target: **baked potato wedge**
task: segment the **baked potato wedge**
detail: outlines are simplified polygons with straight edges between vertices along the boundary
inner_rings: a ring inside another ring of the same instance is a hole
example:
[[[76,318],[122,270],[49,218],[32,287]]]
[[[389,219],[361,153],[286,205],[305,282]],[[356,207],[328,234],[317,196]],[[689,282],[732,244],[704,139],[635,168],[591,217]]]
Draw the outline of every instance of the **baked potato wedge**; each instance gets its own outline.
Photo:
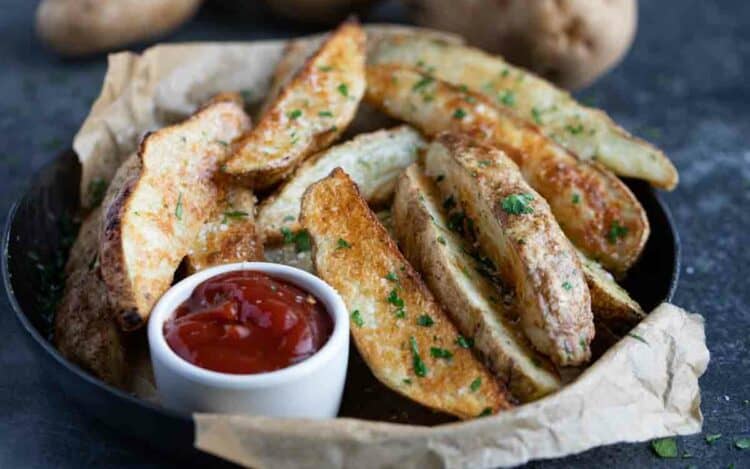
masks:
[[[562,229],[574,245],[590,257],[598,259],[607,268],[619,274],[625,272],[640,256],[650,231],[645,211],[630,190],[613,174],[595,163],[581,162],[564,149],[537,131],[535,127],[526,124],[508,113],[497,109],[483,97],[414,70],[399,66],[382,65],[368,68],[367,101],[393,117],[404,120],[431,136],[445,130],[473,133],[473,137],[502,149],[517,164],[528,183],[546,199]]]
[[[476,238],[483,251],[497,267],[501,277],[514,288],[518,299],[520,323],[527,337],[537,350],[548,356],[559,366],[573,366],[585,364],[591,358],[589,345],[594,335],[590,296],[577,253],[557,224],[546,201],[525,182],[517,166],[501,150],[480,143],[465,135],[440,133],[429,146],[425,158],[426,175],[442,180],[437,184],[447,206],[454,206],[450,219],[450,226]]]
[[[222,168],[224,172],[233,176],[243,183],[259,189],[271,187],[292,172],[304,159],[328,146],[342,133],[353,118],[364,91],[365,32],[356,21],[347,21],[334,31],[277,96],[273,104],[268,106],[255,127],[232,144],[232,155]]]
[[[338,167],[326,178],[308,187],[302,202],[301,221],[313,240],[313,258],[318,275],[330,284],[340,293],[351,313],[351,332],[359,352],[374,374],[382,383],[397,392],[428,407],[466,419],[495,412],[509,407],[505,391],[471,351],[457,345],[459,334],[441,307],[403,256],[358,192],[355,183]]]
[[[424,142],[418,132],[406,125],[391,129],[362,134],[351,140],[328,149],[305,161],[283,187],[263,202],[259,210],[258,222],[264,231],[267,240],[271,242],[281,240],[283,229],[295,231],[299,229],[298,218],[302,196],[309,185],[327,176],[336,167],[342,168],[357,185],[362,196],[371,206],[389,202],[392,196],[396,180],[401,171],[416,161],[418,150],[424,147]]]
[[[497,106],[509,109],[526,122],[538,126],[542,133],[575,154],[580,160],[597,160],[618,175],[646,180],[656,187],[670,190],[677,186],[679,177],[674,165],[658,148],[630,134],[611,120],[603,111],[581,105],[567,92],[556,87],[552,83],[512,65],[501,58],[467,46],[414,35],[383,36],[371,49],[367,62],[374,64],[397,64],[420,68],[437,78],[482,94]]]
[[[212,102],[184,121],[149,134],[141,144],[138,154],[142,167],[138,176],[123,186],[104,208],[104,220],[100,237],[100,251],[101,275],[108,288],[111,303],[120,327],[127,331],[137,329],[143,325],[156,301],[170,286],[176,269],[189,250],[198,233],[214,211],[220,191],[213,179],[214,174],[230,154],[229,143],[249,128],[249,119],[235,99],[228,100]]]
[[[543,356],[535,351],[518,324],[518,314],[513,305],[504,302],[505,293],[489,279],[494,273],[494,268],[484,258],[474,254],[475,249],[454,232],[448,229],[448,219],[442,207],[443,201],[433,183],[416,164],[409,167],[398,180],[392,210],[397,240],[406,258],[421,274],[427,284],[467,341],[473,340],[474,350],[481,355],[495,375],[518,401],[529,402],[551,393],[561,388],[561,380],[551,363]]]
[[[227,185],[220,188],[219,200],[214,205],[214,210],[208,221],[201,228],[197,236],[193,241],[187,254],[186,261],[188,272],[193,273],[217,265],[245,261],[259,261],[264,260],[263,241],[256,224],[255,213],[256,198],[251,190],[233,185]]]

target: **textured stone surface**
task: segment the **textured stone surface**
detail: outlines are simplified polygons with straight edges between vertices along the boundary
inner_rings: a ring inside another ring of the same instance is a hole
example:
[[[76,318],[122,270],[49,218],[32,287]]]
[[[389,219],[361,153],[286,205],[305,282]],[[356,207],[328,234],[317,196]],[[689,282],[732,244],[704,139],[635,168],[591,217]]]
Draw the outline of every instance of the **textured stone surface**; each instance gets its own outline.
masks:
[[[743,1],[662,0],[641,2],[638,38],[625,62],[589,89],[578,93],[606,110],[624,126],[662,146],[675,162],[683,178],[676,192],[664,195],[675,217],[683,244],[683,268],[675,303],[705,316],[712,361],[702,381],[705,434],[678,438],[680,453],[693,456],[677,461],[658,460],[645,443],[627,444],[595,449],[563,460],[532,463],[531,467],[691,467],[750,467],[750,450],[740,451],[733,446],[735,438],[750,436],[750,234],[750,85],[750,3]],[[43,49],[34,39],[32,25],[34,2],[22,0],[0,0],[0,65],[0,212],[3,220],[12,200],[19,195],[31,174],[70,142],[98,90],[105,68],[104,57],[64,62]],[[0,354],[0,467],[167,466],[175,463],[92,420],[41,379],[4,297],[0,303],[0,328],[4,333]],[[164,40],[245,40],[301,34],[300,27],[269,18],[263,9],[243,17],[207,7],[191,24]],[[399,8],[390,4],[377,10],[368,20],[399,20]],[[704,442],[706,434],[723,433],[723,437],[711,446]]]

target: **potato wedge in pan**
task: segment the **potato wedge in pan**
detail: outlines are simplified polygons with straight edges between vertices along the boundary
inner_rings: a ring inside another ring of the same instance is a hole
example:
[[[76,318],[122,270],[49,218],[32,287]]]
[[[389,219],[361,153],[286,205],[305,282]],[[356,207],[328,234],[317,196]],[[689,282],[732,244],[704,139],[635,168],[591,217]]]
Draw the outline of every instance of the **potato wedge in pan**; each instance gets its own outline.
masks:
[[[200,230],[213,212],[219,191],[212,176],[229,155],[229,143],[249,128],[249,119],[239,104],[233,98],[207,105],[185,121],[149,134],[142,142],[138,153],[142,166],[139,175],[123,186],[105,209],[100,241],[101,274],[108,288],[113,309],[122,330],[135,330],[143,325],[156,301],[169,288],[176,268],[187,253]]]
[[[210,218],[202,227],[190,246],[186,259],[188,272],[193,273],[217,265],[245,261],[260,261],[264,260],[262,237],[256,224],[255,213],[256,199],[251,190],[233,185],[220,186],[220,195]]]
[[[625,272],[640,256],[650,230],[644,209],[626,186],[613,174],[600,166],[579,161],[568,152],[530,126],[509,114],[497,110],[482,97],[408,68],[397,66],[374,66],[368,68],[367,101],[392,116],[412,124],[428,135],[434,135],[445,130],[469,132],[474,138],[500,148],[517,163],[529,184],[547,200],[558,222],[573,244],[589,256],[597,259],[607,268],[619,274]]]
[[[418,132],[407,126],[401,126],[387,130],[382,130],[367,134],[362,134],[351,140],[330,148],[311,158],[301,165],[294,174],[278,191],[263,202],[259,210],[258,221],[265,233],[266,239],[270,242],[279,241],[282,237],[282,230],[295,231],[299,229],[298,217],[300,209],[300,203],[305,190],[311,184],[327,176],[336,167],[342,168],[357,185],[362,196],[372,205],[378,205],[389,202],[392,196],[396,180],[401,171],[416,161],[418,150],[424,147],[424,141]]]
[[[546,201],[525,182],[517,166],[501,150],[479,143],[465,135],[442,133],[429,145],[425,158],[426,175],[442,180],[437,184],[447,206],[454,206],[450,218],[452,227],[475,237],[483,251],[497,267],[501,277],[512,286],[517,295],[521,325],[527,337],[537,350],[548,356],[559,366],[575,366],[585,364],[590,358],[590,343],[594,335],[593,319],[589,292],[577,253],[557,224]]]
[[[312,154],[326,147],[342,133],[353,118],[364,91],[365,32],[356,21],[347,21],[334,31],[315,53],[284,87],[271,105],[267,106],[256,127],[235,141],[232,146],[233,155],[222,168],[224,172],[255,188],[263,189],[272,186],[293,171],[295,167]]]
[[[445,308],[464,337],[484,359],[496,376],[515,397],[522,402],[532,401],[558,390],[561,386],[561,380],[551,363],[542,355],[535,351],[518,324],[518,312],[503,300],[505,295],[487,276],[494,274],[494,267],[484,259],[473,254],[474,247],[448,228],[448,219],[442,206],[443,201],[433,183],[417,165],[412,165],[399,178],[392,209],[397,240],[405,256],[422,275],[431,291]]]
[[[678,184],[678,174],[673,164],[658,148],[632,135],[616,124],[602,111],[581,105],[567,92],[558,88],[540,77],[509,64],[501,58],[471,47],[415,36],[402,35],[381,38],[371,49],[367,62],[374,64],[398,64],[417,67],[440,79],[485,95],[494,105],[510,109],[527,122],[538,126],[544,134],[572,152],[583,160],[597,160],[618,175],[646,180],[656,187],[671,190]]]
[[[326,178],[310,186],[302,201],[301,222],[313,239],[313,257],[318,275],[330,284],[340,293],[351,312],[351,332],[358,350],[376,377],[391,389],[428,407],[463,418],[471,418],[496,412],[509,407],[505,391],[471,351],[458,345],[459,333],[446,314],[377,220],[351,179],[339,168]]]

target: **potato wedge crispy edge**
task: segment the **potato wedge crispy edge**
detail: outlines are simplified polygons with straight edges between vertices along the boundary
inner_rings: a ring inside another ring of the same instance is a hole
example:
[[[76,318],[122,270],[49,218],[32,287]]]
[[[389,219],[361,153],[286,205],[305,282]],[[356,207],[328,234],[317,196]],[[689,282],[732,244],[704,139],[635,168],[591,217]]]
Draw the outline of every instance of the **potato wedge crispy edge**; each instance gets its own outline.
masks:
[[[310,186],[303,199],[301,221],[312,237],[314,261],[318,275],[334,287],[341,295],[352,314],[351,331],[358,350],[376,377],[391,389],[421,404],[465,419],[496,412],[509,406],[504,389],[470,351],[457,345],[458,332],[420,278],[398,250],[395,244],[361,197],[355,185],[343,170],[336,169],[326,178]]]

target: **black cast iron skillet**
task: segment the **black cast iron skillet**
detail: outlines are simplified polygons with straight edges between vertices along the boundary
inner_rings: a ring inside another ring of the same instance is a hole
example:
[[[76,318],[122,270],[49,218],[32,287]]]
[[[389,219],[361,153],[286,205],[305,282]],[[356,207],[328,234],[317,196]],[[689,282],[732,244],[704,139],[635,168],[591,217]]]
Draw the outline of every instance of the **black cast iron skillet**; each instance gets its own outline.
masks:
[[[60,271],[70,244],[75,236],[70,223],[78,212],[80,166],[73,151],[67,151],[41,169],[33,179],[29,189],[10,210],[4,232],[2,250],[2,273],[9,301],[46,377],[58,384],[67,395],[90,414],[117,429],[194,463],[219,464],[219,459],[193,449],[194,425],[190,416],[176,413],[140,399],[104,383],[61,356],[50,341],[52,301],[61,279]],[[647,212],[651,227],[651,234],[641,259],[631,270],[623,285],[648,312],[662,302],[671,299],[677,284],[680,260],[679,239],[668,209],[649,185],[641,181],[626,181]]]

